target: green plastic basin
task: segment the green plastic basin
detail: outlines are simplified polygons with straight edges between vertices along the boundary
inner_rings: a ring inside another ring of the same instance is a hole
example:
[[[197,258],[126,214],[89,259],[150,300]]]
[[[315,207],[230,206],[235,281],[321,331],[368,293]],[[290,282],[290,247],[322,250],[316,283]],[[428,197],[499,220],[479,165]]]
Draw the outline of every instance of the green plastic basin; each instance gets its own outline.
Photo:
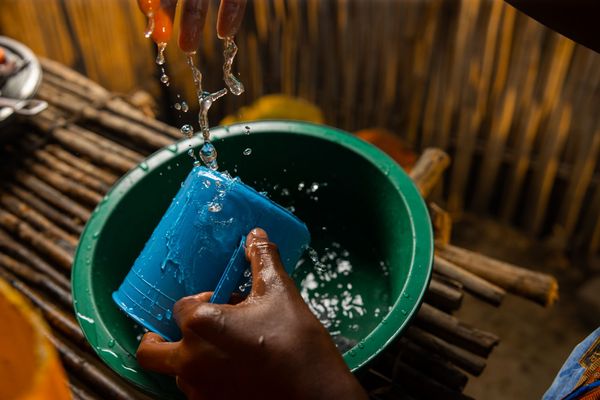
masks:
[[[311,296],[352,295],[341,309],[335,327],[336,333],[358,343],[343,355],[350,370],[356,371],[374,357],[401,332],[418,309],[430,278],[433,251],[430,219],[424,202],[411,180],[395,162],[375,147],[347,133],[327,126],[287,121],[264,121],[213,129],[214,143],[219,152],[220,169],[228,171],[285,206],[293,207],[297,216],[307,223],[313,239],[313,246],[325,259],[332,248],[343,249],[346,259],[336,265],[338,278],[311,286]],[[150,393],[165,398],[179,396],[173,378],[144,371],[134,359],[141,331],[113,302],[110,295],[121,283],[192,166],[192,162],[187,153],[190,146],[198,149],[200,142],[197,138],[176,143],[155,153],[120,179],[94,211],[86,226],[76,253],[72,274],[74,306],[78,320],[87,339],[104,362],[121,376]],[[310,262],[304,262],[293,275],[299,286],[318,275]]]

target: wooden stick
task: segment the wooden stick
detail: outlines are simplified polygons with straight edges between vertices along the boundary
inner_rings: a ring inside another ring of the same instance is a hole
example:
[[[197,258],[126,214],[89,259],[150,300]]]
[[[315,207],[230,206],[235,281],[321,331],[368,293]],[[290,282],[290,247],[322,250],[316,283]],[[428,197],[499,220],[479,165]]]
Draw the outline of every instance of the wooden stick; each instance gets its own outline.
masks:
[[[26,204],[17,198],[9,194],[0,193],[0,202],[6,209],[8,211],[16,215],[41,230],[41,232],[49,236],[53,239],[60,243],[69,251],[74,251],[75,247],[77,246],[78,240],[57,226],[51,221],[37,211]]]
[[[432,399],[461,399],[472,399],[459,391],[453,390],[446,387],[440,383],[430,378],[428,374],[415,370],[400,360],[396,360],[394,367],[394,375],[397,379],[397,385],[392,386],[393,390],[398,389],[406,390],[416,396]]]
[[[46,164],[51,169],[56,171],[69,179],[82,183],[83,185],[97,193],[104,194],[109,190],[109,185],[83,171],[79,170],[68,164],[51,154],[42,150],[38,150],[34,152],[34,156]]]
[[[73,260],[72,254],[52,242],[36,231],[28,224],[24,222],[12,214],[0,209],[0,227],[15,235],[20,239],[28,243],[45,255],[57,263],[66,270],[70,270]]]
[[[445,311],[452,311],[457,310],[461,306],[463,295],[461,291],[449,286],[437,279],[433,278],[430,283],[425,299],[428,303]]]
[[[62,287],[57,284],[50,278],[34,270],[29,266],[14,259],[4,254],[0,253],[0,269],[7,271],[17,277],[46,290],[54,296],[66,308],[70,309],[72,306],[72,297],[70,293]]]
[[[46,203],[35,196],[32,191],[24,190],[18,186],[10,184],[7,187],[9,191],[13,193],[17,197],[30,206],[30,208],[35,209],[62,228],[78,236],[82,233],[83,227],[72,219],[53,208]]]
[[[69,280],[55,269],[34,253],[20,243],[12,239],[4,230],[0,229],[0,249],[9,254],[20,259],[21,261],[30,265],[50,279],[68,291],[71,289]]]
[[[431,202],[429,205],[430,216],[432,220],[432,226],[433,224],[435,242],[444,245],[450,242],[452,227],[452,220],[450,214],[443,209],[435,203]]]
[[[497,335],[466,325],[457,318],[435,308],[425,303],[423,303],[417,315],[416,320],[418,324],[423,326],[433,333],[446,340],[478,355],[487,356],[498,343],[499,339]]]
[[[88,361],[81,355],[69,346],[68,343],[57,335],[48,333],[48,337],[59,353],[64,365],[68,371],[73,374],[92,387],[96,389],[107,399],[124,400],[129,400],[133,396],[117,382],[93,364]]]
[[[64,93],[61,93],[48,85],[41,84],[38,93],[38,97],[70,113],[81,115],[82,117],[97,123],[107,128],[118,132],[132,141],[138,144],[156,149],[167,146],[173,143],[173,139],[164,136],[136,123],[118,116],[110,112],[96,109],[89,105],[74,101],[77,99]]]
[[[455,366],[436,353],[426,349],[420,345],[414,342],[405,339],[401,339],[399,356],[402,361],[414,368],[422,372],[427,374],[435,380],[452,389],[462,391],[468,380],[468,376]]]
[[[506,293],[503,289],[468,271],[463,269],[441,257],[435,255],[434,262],[434,270],[441,274],[457,280],[463,284],[465,289],[480,298],[496,306],[500,305]]]
[[[88,162],[79,157],[75,156],[56,145],[51,144],[45,147],[45,151],[75,168],[83,172],[100,180],[110,187],[118,178],[118,176],[110,172]]]
[[[87,221],[91,212],[91,211],[85,208],[78,203],[65,196],[52,187],[36,177],[23,171],[17,170],[14,174],[17,181],[22,185],[34,193],[35,193],[54,206],[69,214],[83,222]]]
[[[417,186],[423,197],[427,197],[431,191],[436,185],[440,179],[444,171],[448,166],[450,162],[450,158],[443,150],[435,148],[427,148],[423,153],[409,174]]]
[[[451,245],[441,246],[436,249],[439,256],[453,263],[510,292],[529,299],[539,304],[547,307],[552,305],[558,298],[558,285],[557,281],[553,276],[523,268],[485,256],[481,254]]]
[[[119,173],[125,172],[133,168],[136,163],[131,160],[123,158],[109,152],[99,150],[97,146],[82,138],[70,129],[75,125],[67,123],[65,119],[57,115],[55,110],[49,108],[32,120],[33,124],[43,131],[50,135],[63,146],[92,160],[94,163],[109,167]]]
[[[140,153],[132,150],[112,140],[106,138],[90,130],[86,129],[74,124],[69,125],[70,130],[79,136],[97,145],[98,148],[111,153],[125,158],[132,161],[137,164],[145,157]]]
[[[45,72],[49,73],[44,78],[44,82],[54,86],[58,89],[65,90],[84,98],[91,102],[95,102],[106,101],[105,105],[108,109],[116,114],[147,126],[166,135],[176,139],[181,137],[181,133],[176,129],[153,118],[149,118],[137,109],[126,102],[119,98],[111,98],[111,94],[105,89],[92,80],[61,64],[42,58],[40,61]]]
[[[80,384],[74,383],[72,379],[70,379],[69,383],[69,387],[73,396],[74,400],[94,400],[99,399],[95,396],[94,396],[90,393],[82,386]]]
[[[79,326],[75,320],[71,315],[66,314],[48,300],[22,282],[12,274],[3,269],[0,269],[0,275],[8,281],[18,291],[22,294],[38,308],[42,313],[45,319],[52,327],[68,337],[84,349],[90,349],[88,344]]]
[[[88,205],[93,206],[97,205],[102,199],[102,195],[83,186],[51,170],[33,162],[30,160],[25,160],[25,164],[35,175],[55,188],[64,194],[78,198]]]
[[[471,374],[478,376],[482,373],[486,365],[485,359],[473,354],[434,335],[420,328],[413,325],[406,332],[406,337],[412,341],[447,359]]]

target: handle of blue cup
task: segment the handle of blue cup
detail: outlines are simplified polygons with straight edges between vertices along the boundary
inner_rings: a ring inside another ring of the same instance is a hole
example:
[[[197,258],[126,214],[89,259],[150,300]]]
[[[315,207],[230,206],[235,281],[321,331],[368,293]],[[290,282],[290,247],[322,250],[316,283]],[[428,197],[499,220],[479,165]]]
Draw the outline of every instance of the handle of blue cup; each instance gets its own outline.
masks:
[[[241,279],[244,272],[249,266],[249,265],[245,257],[245,237],[242,237],[239,245],[234,252],[210,299],[210,303],[224,304],[228,302],[232,294],[235,290]]]

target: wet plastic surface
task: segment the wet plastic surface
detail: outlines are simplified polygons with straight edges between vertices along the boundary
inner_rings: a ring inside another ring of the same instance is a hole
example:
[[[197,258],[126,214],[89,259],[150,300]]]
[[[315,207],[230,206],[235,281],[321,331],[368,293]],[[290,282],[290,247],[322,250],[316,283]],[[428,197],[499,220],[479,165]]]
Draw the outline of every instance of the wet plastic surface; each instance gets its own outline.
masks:
[[[283,204],[278,194],[282,188],[294,188],[301,182],[328,182],[327,188],[319,195],[318,202],[299,199],[294,205],[296,215],[307,224],[315,242],[324,239],[315,232],[324,232],[354,251],[358,257],[354,273],[358,277],[365,299],[380,297],[376,294],[383,290],[389,292],[387,303],[391,310],[371,319],[360,331],[354,333],[358,344],[343,355],[351,370],[359,369],[375,356],[403,330],[418,309],[430,278],[433,247],[430,219],[424,202],[411,180],[397,164],[377,148],[345,132],[326,126],[286,121],[263,121],[213,129],[214,143],[218,150],[220,167],[258,190],[267,190],[276,202]],[[106,364],[122,376],[147,391],[161,397],[171,398],[178,392],[172,378],[149,373],[141,369],[134,358],[140,331],[112,300],[111,294],[120,285],[190,170],[192,161],[187,154],[190,145],[198,149],[201,144],[199,138],[175,144],[159,151],[121,179],[96,209],[87,224],[77,251],[72,275],[76,313],[86,337]],[[377,273],[379,260],[384,260],[390,270],[387,277]],[[252,148],[252,156],[242,155],[246,148]],[[297,197],[299,192],[293,190],[290,197]],[[246,134],[246,126],[250,127],[250,134]]]

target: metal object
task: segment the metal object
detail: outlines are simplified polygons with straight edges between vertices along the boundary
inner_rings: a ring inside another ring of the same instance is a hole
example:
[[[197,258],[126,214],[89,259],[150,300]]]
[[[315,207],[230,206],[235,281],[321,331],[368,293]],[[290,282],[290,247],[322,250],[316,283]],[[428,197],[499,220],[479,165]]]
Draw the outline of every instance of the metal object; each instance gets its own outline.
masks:
[[[16,105],[9,100],[22,100],[31,99],[36,93],[42,77],[42,71],[39,62],[33,52],[28,48],[19,42],[4,36],[0,36],[0,47],[4,48],[8,57],[10,57],[17,63],[18,67],[4,82],[0,87],[0,93],[3,98],[0,101],[0,128],[4,127],[10,123],[14,118],[14,114],[31,115],[36,114],[41,104],[37,103],[27,103]],[[0,140],[2,140],[4,135],[0,135]],[[4,103],[8,100],[9,104]]]
[[[16,114],[26,116],[31,116],[35,115],[44,110],[48,107],[48,103],[42,100],[30,99],[23,100],[0,97],[0,107],[4,107],[9,108]]]

